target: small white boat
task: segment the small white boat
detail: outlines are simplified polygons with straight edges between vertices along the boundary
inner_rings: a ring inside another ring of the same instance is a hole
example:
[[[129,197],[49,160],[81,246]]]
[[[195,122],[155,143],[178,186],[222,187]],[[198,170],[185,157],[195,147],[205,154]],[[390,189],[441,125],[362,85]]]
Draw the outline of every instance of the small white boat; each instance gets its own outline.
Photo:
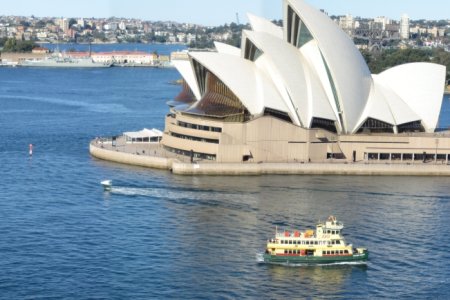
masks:
[[[102,187],[103,185],[104,191],[111,191],[112,187],[112,180],[105,180],[101,182]]]

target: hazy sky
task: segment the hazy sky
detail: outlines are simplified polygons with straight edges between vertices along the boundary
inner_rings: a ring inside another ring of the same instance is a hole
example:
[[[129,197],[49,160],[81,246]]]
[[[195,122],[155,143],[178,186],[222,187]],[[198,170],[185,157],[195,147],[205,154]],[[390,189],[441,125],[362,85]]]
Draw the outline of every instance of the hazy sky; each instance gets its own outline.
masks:
[[[41,17],[47,16],[56,17],[124,17],[155,21],[170,21],[186,22],[207,25],[219,25],[236,21],[236,13],[239,13],[241,22],[247,22],[246,13],[250,12],[271,19],[281,19],[282,11],[282,0],[157,0],[88,0],[66,1],[44,0],[0,0],[0,15],[19,15],[28,16],[33,15]],[[371,1],[363,0],[307,0],[313,7],[325,9],[331,15],[342,15],[350,13],[354,16],[368,17],[385,16],[399,21],[401,14],[407,13],[411,19],[450,19],[450,7],[447,0],[375,0]]]

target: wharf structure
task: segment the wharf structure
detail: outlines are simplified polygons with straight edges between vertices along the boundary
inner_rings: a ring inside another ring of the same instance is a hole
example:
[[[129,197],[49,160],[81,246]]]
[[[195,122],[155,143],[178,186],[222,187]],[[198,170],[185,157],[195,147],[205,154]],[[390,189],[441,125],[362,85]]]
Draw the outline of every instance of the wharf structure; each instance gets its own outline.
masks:
[[[362,56],[348,36],[325,14],[300,0],[283,0],[284,21],[282,28],[263,18],[249,15],[252,30],[243,30],[241,49],[216,42],[217,52],[190,52],[187,59],[173,61],[183,78],[182,92],[169,103],[170,111],[166,116],[164,133],[159,145],[148,145],[146,161],[165,159],[164,163],[158,166],[182,174],[289,174],[450,175],[450,132],[436,130],[442,105],[446,70],[444,66],[428,63],[411,63],[391,68],[378,75],[371,74]],[[93,142],[90,149],[93,156],[119,162],[150,166],[155,165],[138,163],[126,147],[112,149],[115,157],[110,156],[111,152]],[[115,156],[124,154],[121,160]]]

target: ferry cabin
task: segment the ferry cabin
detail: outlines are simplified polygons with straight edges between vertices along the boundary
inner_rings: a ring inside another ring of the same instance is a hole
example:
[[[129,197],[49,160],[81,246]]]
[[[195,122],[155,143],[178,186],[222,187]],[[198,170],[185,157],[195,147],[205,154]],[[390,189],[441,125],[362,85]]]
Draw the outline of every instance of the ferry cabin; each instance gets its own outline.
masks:
[[[292,232],[286,231],[282,233],[276,233],[275,239],[269,240],[267,245],[266,254],[278,256],[312,256],[319,257],[342,256],[353,256],[352,245],[346,245],[344,238],[340,235],[344,225],[340,222],[337,222],[334,217],[330,217],[325,224],[318,224],[316,228],[316,233],[312,230],[307,230],[303,232],[296,231]]]
[[[268,254],[279,256],[347,256],[352,255],[352,245],[345,245],[345,241],[337,234],[332,235],[327,239],[324,237],[320,238],[316,237],[306,238],[295,237],[296,232],[293,233],[285,232],[281,238],[278,234],[276,239],[270,240],[267,246],[267,250]]]

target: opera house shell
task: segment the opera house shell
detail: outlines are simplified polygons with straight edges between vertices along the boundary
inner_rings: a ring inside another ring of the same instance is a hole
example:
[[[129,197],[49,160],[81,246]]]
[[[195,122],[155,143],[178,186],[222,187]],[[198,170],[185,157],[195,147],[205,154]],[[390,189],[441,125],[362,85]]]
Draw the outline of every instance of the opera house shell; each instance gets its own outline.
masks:
[[[288,162],[311,161],[324,162],[330,159],[360,160],[371,159],[425,160],[426,156],[432,152],[433,158],[448,161],[450,150],[438,151],[436,144],[440,143],[439,148],[450,148],[448,138],[438,140],[435,133],[441,109],[446,70],[444,66],[430,63],[412,63],[395,67],[376,75],[372,74],[362,56],[349,37],[325,14],[301,0],[284,0],[283,5],[283,27],[276,26],[271,21],[249,14],[251,30],[243,30],[241,49],[217,42],[215,52],[189,52],[189,60],[176,60],[174,64],[184,79],[182,93],[168,103],[172,111],[167,115],[162,143],[166,150],[201,160],[221,162]]]

